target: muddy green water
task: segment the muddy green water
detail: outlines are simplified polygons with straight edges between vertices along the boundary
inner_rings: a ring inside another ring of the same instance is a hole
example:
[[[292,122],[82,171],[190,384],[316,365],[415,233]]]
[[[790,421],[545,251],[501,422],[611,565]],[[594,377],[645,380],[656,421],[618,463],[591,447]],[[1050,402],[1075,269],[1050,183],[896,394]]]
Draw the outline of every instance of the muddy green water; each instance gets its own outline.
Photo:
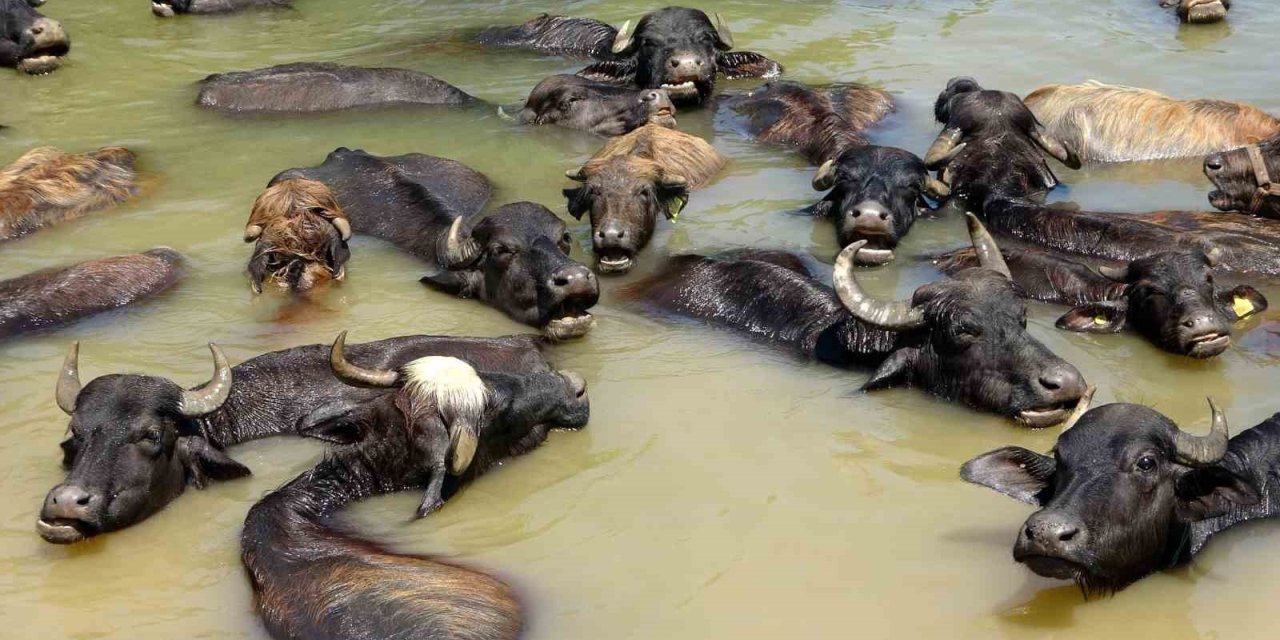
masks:
[[[1072,586],[1035,577],[1009,557],[1014,533],[1030,508],[956,479],[961,461],[1007,443],[1046,451],[1054,438],[905,389],[868,395],[856,391],[866,374],[807,364],[715,331],[640,317],[617,305],[613,289],[629,278],[606,280],[595,333],[551,354],[558,365],[583,372],[591,386],[593,421],[582,433],[555,433],[543,448],[488,475],[427,521],[408,523],[417,494],[375,498],[352,510],[357,527],[402,549],[438,555],[498,574],[518,587],[528,605],[529,638],[1146,638],[1274,638],[1273,604],[1280,595],[1280,524],[1249,525],[1218,540],[1190,568],[1152,577],[1111,599],[1085,603]],[[237,554],[244,512],[261,495],[310,467],[323,449],[318,444],[282,438],[233,449],[256,475],[187,495],[141,526],[68,549],[47,545],[32,530],[42,497],[61,477],[58,446],[67,422],[52,402],[54,376],[68,341],[82,340],[82,375],[145,371],[191,385],[204,381],[210,368],[205,342],[216,339],[235,361],[287,346],[331,340],[344,327],[358,340],[413,333],[498,335],[525,330],[496,311],[426,291],[417,282],[423,265],[374,240],[356,238],[347,281],[317,304],[291,308],[275,296],[252,297],[241,270],[249,252],[239,239],[252,199],[277,170],[317,163],[337,145],[390,154],[418,151],[456,158],[489,175],[497,185],[493,204],[528,198],[563,213],[562,172],[595,151],[601,140],[562,130],[521,131],[489,112],[358,112],[299,119],[230,119],[193,108],[194,82],[207,74],[306,60],[411,68],[434,74],[494,103],[518,103],[541,77],[578,68],[573,61],[443,44],[454,30],[526,19],[545,9],[621,22],[653,6],[632,2],[563,3],[297,0],[298,10],[220,18],[155,19],[144,0],[49,0],[44,12],[64,22],[75,43],[66,67],[47,78],[0,75],[0,164],[41,143],[81,151],[107,144],[126,144],[140,153],[147,193],[122,207],[0,248],[0,275],[169,244],[191,258],[192,274],[163,300],[0,345],[0,634],[7,638],[263,638]],[[1268,0],[1240,0],[1227,25],[1183,28],[1153,0],[921,0],[834,3],[705,2],[729,18],[740,47],[771,54],[802,82],[867,81],[894,91],[901,108],[873,137],[922,153],[936,132],[929,111],[936,92],[953,74],[973,74],[989,86],[1023,92],[1045,83],[1095,79],[1146,86],[1181,96],[1215,95],[1280,112],[1280,82],[1264,71],[1280,21]],[[1206,393],[1218,398],[1239,430],[1279,410],[1273,383],[1280,347],[1276,310],[1248,323],[1228,354],[1206,363],[1165,355],[1132,334],[1084,338],[1055,331],[1056,308],[1034,305],[1030,330],[1099,385],[1099,401],[1147,402],[1194,430],[1207,426]],[[835,248],[832,229],[786,213],[812,201],[811,170],[795,157],[745,142],[704,112],[681,114],[682,128],[708,137],[735,162],[713,185],[695,194],[675,228],[663,222],[639,274],[663,253],[745,246],[788,247],[829,261]],[[1196,162],[1060,172],[1070,186],[1053,197],[1111,209],[1205,208],[1208,189]],[[875,292],[904,294],[938,275],[925,263],[905,259],[864,277]],[[952,218],[918,222],[901,256],[959,246],[964,223]],[[586,224],[573,224],[579,258],[589,246]],[[1280,285],[1259,285],[1276,302]]]

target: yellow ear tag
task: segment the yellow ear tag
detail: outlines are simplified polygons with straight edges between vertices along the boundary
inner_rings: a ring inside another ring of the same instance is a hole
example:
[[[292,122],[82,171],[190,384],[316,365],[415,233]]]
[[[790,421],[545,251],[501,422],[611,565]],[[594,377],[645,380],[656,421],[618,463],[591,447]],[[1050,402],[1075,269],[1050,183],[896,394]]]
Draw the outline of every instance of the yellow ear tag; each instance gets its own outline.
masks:
[[[1102,315],[1098,315],[1094,317],[1093,321],[1095,325],[1103,326],[1108,324],[1108,320],[1106,316]]]
[[[1233,302],[1233,310],[1239,318],[1243,318],[1253,313],[1255,309],[1254,303],[1242,296],[1235,296]]]

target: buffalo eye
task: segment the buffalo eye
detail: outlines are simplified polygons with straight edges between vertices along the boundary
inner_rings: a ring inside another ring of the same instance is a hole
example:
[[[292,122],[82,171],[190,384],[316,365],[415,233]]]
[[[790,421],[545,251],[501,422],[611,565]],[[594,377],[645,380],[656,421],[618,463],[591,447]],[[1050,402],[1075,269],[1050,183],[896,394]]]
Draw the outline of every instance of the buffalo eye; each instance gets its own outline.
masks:
[[[516,250],[512,247],[500,243],[496,243],[489,246],[489,253],[497,257],[509,257],[515,254]]]
[[[138,442],[143,451],[150,455],[156,455],[161,451],[162,435],[158,430],[150,430],[143,432]]]
[[[1135,468],[1139,471],[1145,473],[1149,473],[1153,471],[1159,466],[1154,456],[1148,454],[1140,457],[1135,463]]]
[[[313,214],[318,215],[323,215],[327,210],[323,207],[312,207],[308,210]]]
[[[572,246],[572,236],[569,232],[565,232],[562,236],[559,243],[559,247],[564,254],[569,254]]]
[[[1211,285],[1213,285],[1215,281],[1214,277],[1212,273],[1208,273],[1207,275],[1206,273],[1206,282]]]

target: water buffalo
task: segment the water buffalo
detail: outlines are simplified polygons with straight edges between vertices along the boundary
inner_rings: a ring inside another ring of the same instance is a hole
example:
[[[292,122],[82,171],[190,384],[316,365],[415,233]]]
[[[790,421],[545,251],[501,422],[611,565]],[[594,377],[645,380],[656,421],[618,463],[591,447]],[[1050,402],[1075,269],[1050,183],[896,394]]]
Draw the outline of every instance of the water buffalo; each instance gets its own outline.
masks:
[[[868,144],[864,133],[895,109],[892,97],[882,90],[855,83],[815,87],[787,81],[774,81],[748,93],[724,97],[716,104],[746,118],[744,126],[746,135],[765,143],[793,149],[815,166],[837,158],[846,150]]]
[[[23,72],[34,75],[49,73],[61,67],[64,57],[69,53],[71,42],[62,24],[39,13],[33,7],[42,3],[23,0],[0,0],[0,66],[15,68]]]
[[[180,254],[168,248],[159,248],[142,253],[117,256],[88,261],[69,266],[47,269],[0,282],[0,340],[30,331],[57,326],[154,297],[167,290],[180,278],[184,260]]]
[[[51,147],[40,147],[27,152],[0,172],[0,242],[20,237],[44,227],[83,216],[88,213],[113,206],[136,194],[135,154],[121,147],[105,147],[87,154],[68,154]]]
[[[1074,85],[1046,85],[1028,94],[1024,101],[1044,127],[1048,135],[1074,149],[1083,162],[1115,162],[1201,156],[1261,142],[1280,133],[1280,120],[1254,107],[1244,104],[1212,99],[1178,100],[1151,90],[1089,81]]]
[[[927,284],[917,289],[911,301],[877,301],[861,289],[855,276],[854,255],[863,245],[861,241],[845,248],[837,259],[833,275],[835,291],[815,281],[792,255],[778,252],[744,252],[714,258],[692,255],[676,257],[664,271],[630,288],[627,295],[652,308],[726,326],[830,364],[873,366],[877,368],[863,387],[865,391],[907,385],[1013,419],[1034,429],[1060,423],[1077,403],[1086,388],[1081,374],[1026,332],[1026,304],[1017,296],[998,248],[976,219],[969,215],[971,236],[983,266],[958,273],[954,279]]]
[[[859,265],[877,265],[886,263],[893,259],[896,246],[909,231],[921,210],[930,206],[925,197],[941,200],[949,196],[950,190],[945,184],[930,175],[922,160],[910,152],[896,148],[866,145],[849,148],[836,158],[826,161],[818,170],[812,182],[813,189],[830,192],[813,207],[813,215],[830,219],[835,227],[841,249],[857,241],[866,241],[866,246],[854,256]]]
[[[543,15],[519,26],[487,29],[476,40],[485,45],[531,48],[551,53],[589,56],[602,60],[581,71],[580,75],[593,79],[651,89],[664,88],[676,104],[705,102],[714,91],[717,73],[730,78],[777,77],[783,70],[779,64],[757,53],[731,51],[734,45],[732,36],[725,22],[716,14],[715,23],[701,10],[669,7],[643,15],[632,32],[629,20],[618,31],[600,21]]]
[[[339,343],[332,352],[337,374],[365,386],[401,385],[399,391],[383,394],[330,421],[327,428],[359,432],[359,444],[329,453],[317,466],[261,500],[248,513],[241,538],[243,562],[251,580],[256,608],[272,637],[324,640],[367,638],[449,638],[479,640],[515,639],[523,628],[521,607],[510,587],[489,576],[424,557],[396,553],[333,526],[331,517],[349,504],[374,495],[422,487],[448,495],[504,460],[530,451],[543,443],[551,429],[579,429],[587,423],[590,409],[584,380],[575,373],[554,370],[543,360],[487,371],[452,358],[420,358],[398,369],[364,369],[346,363]],[[465,467],[442,483],[444,457],[457,459],[447,434],[456,428],[474,435],[475,448]]]
[[[201,489],[209,483],[249,475],[249,469],[228,456],[226,446],[275,435],[290,434],[332,439],[336,436],[318,426],[385,392],[355,388],[336,379],[331,371],[329,349],[323,345],[303,346],[258,356],[232,368],[217,347],[211,345],[215,364],[214,378],[203,387],[189,391],[164,378],[140,375],[105,375],[82,386],[78,374],[78,345],[73,344],[64,364],[56,389],[57,405],[70,415],[69,436],[62,444],[66,480],[49,491],[37,523],[37,530],[47,542],[67,544],[139,523],[177,498],[189,484]],[[523,366],[542,360],[539,339],[528,335],[493,339],[412,336],[347,347],[346,356],[359,367],[392,369],[419,357],[434,355],[459,357],[482,371]]]
[[[659,213],[674,221],[687,202],[689,190],[701,187],[711,180],[728,161],[709,144],[700,138],[652,124],[611,140],[584,165],[565,174],[582,185],[564,190],[569,213],[578,220],[589,214],[598,269],[603,273],[627,272],[633,265],[636,254],[646,246],[652,236]]]
[[[1012,249],[1007,246],[1002,250],[1020,294],[1037,300],[1074,306],[1056,323],[1059,328],[1077,332],[1112,333],[1120,331],[1127,323],[1165,351],[1197,358],[1209,358],[1223,353],[1230,344],[1233,323],[1266,310],[1267,299],[1250,285],[1224,288],[1215,284],[1214,267],[1222,250],[1185,249],[1155,253],[1120,266],[1102,265],[1095,268],[1081,260],[1034,248]],[[943,255],[938,264],[945,274],[976,266],[977,258],[970,250]]]
[[[1209,202],[1216,208],[1226,211],[1239,211],[1254,216],[1280,220],[1280,184],[1274,183],[1272,176],[1280,176],[1280,134],[1260,144],[1211,155],[1204,160],[1204,172],[1216,187],[1209,195]]]
[[[251,288],[261,294],[264,283],[271,283],[293,292],[303,292],[329,281],[342,281],[345,277],[345,265],[351,255],[347,243],[352,234],[351,223],[332,191],[325,184],[304,178],[291,178],[272,183],[255,201],[244,234],[245,241],[256,243],[248,266]]]
[[[951,188],[951,201],[978,212],[991,198],[1023,198],[1040,199],[1059,183],[1041,155],[1043,151],[1072,168],[1079,168],[1081,163],[1074,150],[1047,133],[1019,97],[1012,93],[984,89],[972,78],[958,77],[950,80],[935,104],[935,117],[945,127],[923,158],[930,169],[943,169],[942,180]]]
[[[328,63],[311,63],[306,62],[274,66],[250,71],[214,74],[201,80],[196,106],[220,111],[248,113],[261,112],[299,113],[332,111],[355,108],[414,105],[470,105],[478,102],[475,98],[445,82],[423,73],[398,68],[361,68]]]
[[[1005,447],[972,459],[961,468],[962,478],[1040,508],[1019,529],[1013,551],[1014,559],[1041,576],[1074,580],[1087,596],[1115,593],[1149,574],[1188,563],[1214,535],[1242,522],[1274,516],[1278,507],[1276,443],[1280,443],[1280,414],[1230,439],[1226,416],[1211,402],[1212,426],[1208,435],[1196,436],[1183,431],[1169,418],[1143,405],[1108,404],[1089,411],[1059,437],[1051,455],[1043,455],[1018,447]]]
[[[1027,202],[996,200],[988,204],[980,217],[993,233],[1059,252],[1126,262],[1171,250],[1199,250],[1206,253],[1217,252],[1216,271],[1280,276],[1280,225],[1277,221],[1246,216],[1231,216],[1210,212],[1164,211],[1139,214],[1069,210]]]
[[[674,128],[676,124],[674,106],[663,89],[640,89],[599,82],[572,75],[555,75],[541,81],[530,94],[517,119],[523,124],[554,125],[587,131],[606,136],[622,135],[648,123]]]
[[[159,17],[172,17],[178,14],[215,14],[228,13],[253,8],[288,8],[292,6],[292,0],[152,0],[151,6],[153,14]]]
[[[1214,23],[1224,20],[1231,6],[1231,0],[1160,0],[1160,6],[1167,8],[1176,6],[1179,19],[1184,22],[1195,24]]]

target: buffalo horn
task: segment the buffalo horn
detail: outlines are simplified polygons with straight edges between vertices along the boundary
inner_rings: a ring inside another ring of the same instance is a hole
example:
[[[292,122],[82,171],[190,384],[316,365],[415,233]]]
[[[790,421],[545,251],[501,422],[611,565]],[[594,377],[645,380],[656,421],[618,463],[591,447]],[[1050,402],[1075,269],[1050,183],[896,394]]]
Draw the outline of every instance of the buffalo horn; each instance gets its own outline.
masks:
[[[903,331],[922,327],[925,322],[923,310],[912,306],[908,301],[888,301],[878,300],[867,294],[860,286],[854,273],[856,253],[867,244],[867,240],[861,240],[846,247],[838,256],[834,267],[833,278],[834,287],[842,303],[855,318],[880,328],[896,331]]]
[[[1129,269],[1127,265],[1120,267],[1113,267],[1106,265],[1098,266],[1098,272],[1105,277],[1113,281],[1121,283],[1127,282],[1129,275]]]
[[[73,414],[78,396],[82,388],[78,373],[78,342],[72,342],[64,361],[56,387],[56,401],[59,408],[68,415]]]
[[[449,270],[456,270],[470,266],[480,254],[480,248],[477,242],[468,234],[464,237],[462,231],[463,217],[459,216],[453,221],[445,238],[445,245],[439,257],[440,265]]]
[[[579,168],[567,170],[564,175],[569,179],[578,182],[584,182],[588,179],[585,173],[584,167],[577,167]]]
[[[346,218],[340,217],[335,217],[331,219],[332,225],[337,229],[343,241],[348,241],[352,236],[352,230],[349,222]]]
[[[927,167],[932,169],[947,163],[964,148],[964,144],[959,143],[964,134],[961,129],[952,127],[944,129],[935,140],[927,152],[924,161]]]
[[[726,22],[718,12],[713,14],[717,35],[719,42],[720,48],[727,50],[732,49],[734,45],[733,36]]]
[[[994,239],[973,213],[966,213],[967,224],[971,240],[982,268],[993,270],[1012,280],[1012,274],[1004,259],[1002,254]]]
[[[378,370],[362,368],[347,361],[344,354],[345,342],[347,331],[343,331],[339,335],[331,348],[330,361],[331,367],[335,375],[344,382],[355,386],[378,387],[394,387],[400,378],[399,372],[392,370]]]
[[[926,193],[936,200],[940,200],[949,197],[951,193],[951,187],[942,181],[931,176],[926,177],[925,186]]]
[[[1070,168],[1075,169],[1080,169],[1082,164],[1078,156],[1072,148],[1044,132],[1041,126],[1037,125],[1031,132],[1031,138],[1041,149]]]
[[[1063,424],[1060,435],[1065,433],[1075,426],[1081,417],[1089,411],[1092,400],[1096,391],[1096,387],[1091,385],[1087,387],[1084,393],[1081,397],[1072,413]]]
[[[688,182],[686,178],[682,176],[668,173],[664,173],[660,180],[660,186],[673,189],[684,188],[688,187]]]
[[[835,159],[828,159],[819,167],[812,180],[812,188],[816,191],[825,191],[832,188],[835,183],[837,172],[836,170],[837,166]]]
[[[197,417],[206,415],[218,409],[229,397],[232,384],[232,371],[223,352],[215,343],[209,343],[209,348],[213,356],[215,367],[214,375],[208,383],[197,389],[182,392],[178,408],[183,415],[190,417]]]
[[[631,20],[626,20],[618,31],[611,48],[612,53],[616,55],[625,52],[631,45],[631,39],[630,30]]]
[[[1206,259],[1210,267],[1216,267],[1220,261],[1224,252],[1221,246],[1214,246],[1205,252]]]
[[[1220,461],[1227,452],[1229,440],[1228,422],[1225,415],[1210,398],[1208,402],[1211,410],[1212,422],[1210,433],[1205,436],[1196,436],[1185,432],[1180,429],[1175,433],[1175,447],[1178,459],[1181,463],[1197,466],[1214,464]]]
[[[246,226],[244,233],[244,242],[253,242],[260,237],[264,230],[262,226],[254,224],[251,224]]]

